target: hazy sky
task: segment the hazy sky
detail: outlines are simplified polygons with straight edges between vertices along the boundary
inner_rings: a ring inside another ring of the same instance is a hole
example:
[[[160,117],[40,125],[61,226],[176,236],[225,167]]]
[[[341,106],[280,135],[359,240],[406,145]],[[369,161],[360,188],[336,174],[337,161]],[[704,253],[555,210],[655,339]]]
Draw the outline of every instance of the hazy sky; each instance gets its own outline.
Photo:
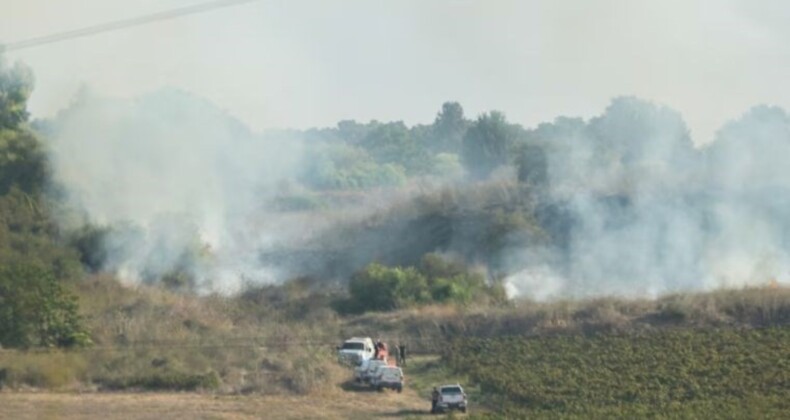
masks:
[[[529,126],[564,115],[588,117],[600,113],[613,95],[632,94],[666,104],[684,113],[696,142],[706,142],[722,123],[760,102],[790,107],[790,2],[779,0],[667,0],[655,1],[615,0],[490,1],[412,0],[264,0],[254,3],[10,53],[8,58],[28,63],[35,71],[38,86],[29,105],[35,116],[49,116],[66,106],[82,84],[101,94],[130,97],[171,85],[207,97],[254,128],[328,126],[342,119],[404,120],[408,123],[429,122],[445,100],[459,100],[471,116],[490,109],[503,109],[511,120]],[[203,0],[0,0],[0,42],[9,42],[199,3]]]

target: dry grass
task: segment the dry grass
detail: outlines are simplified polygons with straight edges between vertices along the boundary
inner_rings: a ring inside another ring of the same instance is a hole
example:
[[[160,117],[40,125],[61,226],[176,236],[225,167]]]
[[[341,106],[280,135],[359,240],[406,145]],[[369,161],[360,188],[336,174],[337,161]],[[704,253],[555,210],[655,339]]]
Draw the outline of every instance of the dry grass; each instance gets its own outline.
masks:
[[[319,320],[286,318],[265,302],[259,303],[225,296],[201,296],[174,293],[160,288],[145,286],[127,287],[108,276],[95,276],[78,284],[81,310],[94,343],[93,347],[65,353],[45,351],[26,352],[0,351],[0,385],[17,389],[28,387],[55,389],[193,389],[207,387],[220,393],[307,394],[344,380],[349,372],[337,367],[333,347],[338,343],[337,318],[326,317]]]
[[[35,352],[0,351],[0,389],[5,386],[14,388],[27,387],[54,389],[79,389],[87,378],[88,361],[82,354],[62,352],[58,351],[45,353]]]
[[[655,299],[630,299],[610,297],[574,301],[570,300],[544,303],[525,301],[517,301],[501,307],[425,307],[390,313],[371,313],[348,319],[342,331],[350,335],[357,335],[369,331],[380,331],[383,336],[413,341],[413,349],[423,348],[430,352],[437,341],[449,335],[486,336],[579,333],[602,331],[618,331],[623,332],[661,328],[760,327],[790,324],[790,288],[773,286],[668,295]]]
[[[183,393],[92,393],[86,394],[60,393],[0,393],[0,418],[15,419],[49,419],[68,420],[94,418],[113,419],[256,419],[264,418],[277,419],[347,419],[400,418],[427,415],[429,402],[412,391],[407,390],[400,394],[391,393],[349,392],[340,394],[303,396],[218,396],[207,394]]]
[[[82,310],[96,346],[76,352],[0,352],[0,385],[13,389],[36,388],[62,390],[172,389],[187,390],[206,388],[218,394],[299,395],[323,395],[350,375],[336,364],[334,347],[346,336],[370,336],[394,344],[406,344],[411,354],[439,352],[451,336],[547,335],[606,331],[625,332],[664,328],[755,327],[790,324],[790,288],[773,287],[670,295],[653,300],[609,298],[543,303],[516,301],[499,307],[481,306],[462,307],[437,305],[386,313],[371,313],[342,319],[331,312],[327,299],[318,299],[309,292],[309,285],[300,283],[256,290],[245,297],[201,296],[178,294],[154,287],[125,287],[110,277],[95,277],[78,284]]]

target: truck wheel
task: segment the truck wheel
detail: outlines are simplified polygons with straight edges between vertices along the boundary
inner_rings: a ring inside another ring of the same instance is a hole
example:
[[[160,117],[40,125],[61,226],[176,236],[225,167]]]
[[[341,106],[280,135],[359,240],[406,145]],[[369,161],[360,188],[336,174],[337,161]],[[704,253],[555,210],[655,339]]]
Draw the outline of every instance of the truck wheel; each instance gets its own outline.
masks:
[[[467,411],[467,409],[468,408],[465,407],[461,408],[461,412],[464,413],[468,412]]]
[[[400,387],[397,387],[397,392],[400,393],[402,392],[402,386],[398,386]]]
[[[382,392],[383,391],[383,387],[381,386],[377,386],[377,388],[376,388],[378,392]]]

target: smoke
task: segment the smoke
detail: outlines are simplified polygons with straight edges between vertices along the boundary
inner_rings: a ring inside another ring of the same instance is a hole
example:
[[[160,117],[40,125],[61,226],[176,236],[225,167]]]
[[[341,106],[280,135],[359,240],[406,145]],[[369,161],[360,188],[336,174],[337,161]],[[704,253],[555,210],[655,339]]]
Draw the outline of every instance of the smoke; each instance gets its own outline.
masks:
[[[548,151],[549,198],[561,206],[571,226],[567,240],[537,258],[522,250],[512,251],[509,256],[509,270],[518,272],[506,279],[510,289],[537,299],[566,296],[614,295],[651,296],[669,292],[764,284],[772,280],[787,283],[790,279],[790,230],[786,216],[790,210],[790,177],[786,172],[786,157],[790,155],[790,121],[782,109],[760,106],[722,127],[713,143],[702,149],[694,148],[685,124],[680,115],[664,107],[632,98],[617,98],[602,115],[589,121],[561,119],[537,128],[536,135]]]
[[[257,135],[207,102],[179,91],[160,91],[133,101],[96,97],[86,93],[54,120],[55,134],[51,146],[55,179],[64,188],[73,207],[81,209],[84,215],[82,222],[111,227],[105,241],[108,256],[105,269],[119,272],[128,281],[147,281],[178,273],[203,290],[235,290],[246,280],[271,281],[277,274],[257,266],[257,249],[271,245],[278,229],[261,229],[276,224],[264,206],[281,181],[291,176],[301,153],[302,143]]]
[[[325,280],[342,279],[373,260],[392,265],[414,264],[427,252],[453,253],[505,274],[508,293],[540,300],[603,295],[655,296],[663,293],[790,281],[790,182],[784,161],[790,154],[790,117],[779,108],[758,106],[720,129],[713,143],[696,148],[682,116],[669,108],[630,97],[616,98],[600,116],[587,120],[563,117],[524,131],[524,139],[546,152],[545,183],[533,187],[534,214],[524,214],[511,223],[529,228],[502,242],[490,235],[491,208],[508,203],[494,203],[480,184],[463,186],[457,155],[444,153],[434,157],[433,171],[446,178],[407,178],[405,167],[389,158],[379,162],[351,145],[378,129],[392,141],[409,136],[403,125],[341,123],[336,130],[287,131],[255,133],[208,102],[179,91],[163,91],[131,101],[83,95],[53,121],[52,160],[56,180],[81,218],[63,217],[63,225],[75,227],[85,223],[108,227],[103,246],[106,256],[103,267],[131,282],[161,281],[179,287],[185,284],[202,291],[235,292],[247,284],[272,283],[300,275],[315,275]],[[496,169],[491,185],[513,183],[513,167]],[[455,185],[450,194],[436,194],[450,179]],[[491,256],[480,249],[505,244]]]

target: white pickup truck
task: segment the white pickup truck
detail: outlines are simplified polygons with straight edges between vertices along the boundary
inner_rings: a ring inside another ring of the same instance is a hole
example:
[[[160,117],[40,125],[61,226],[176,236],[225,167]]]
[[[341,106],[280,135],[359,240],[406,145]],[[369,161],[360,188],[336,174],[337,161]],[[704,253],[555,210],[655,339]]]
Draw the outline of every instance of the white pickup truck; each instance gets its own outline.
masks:
[[[355,369],[354,373],[356,381],[360,383],[369,383],[373,377],[377,374],[377,369],[387,366],[387,362],[379,359],[368,359]]]
[[[364,362],[373,358],[375,353],[374,348],[374,344],[371,338],[367,337],[354,337],[345,341],[338,349],[338,361],[342,363],[357,366],[361,365]]]
[[[403,373],[401,368],[394,366],[380,366],[375,372],[370,381],[371,386],[372,386],[381,392],[384,388],[395,389],[398,393],[402,392],[404,381]]]
[[[463,412],[467,412],[468,403],[466,394],[460,384],[450,384],[438,387],[438,393],[436,401],[432,408],[432,413],[442,412],[455,409],[458,409]]]

